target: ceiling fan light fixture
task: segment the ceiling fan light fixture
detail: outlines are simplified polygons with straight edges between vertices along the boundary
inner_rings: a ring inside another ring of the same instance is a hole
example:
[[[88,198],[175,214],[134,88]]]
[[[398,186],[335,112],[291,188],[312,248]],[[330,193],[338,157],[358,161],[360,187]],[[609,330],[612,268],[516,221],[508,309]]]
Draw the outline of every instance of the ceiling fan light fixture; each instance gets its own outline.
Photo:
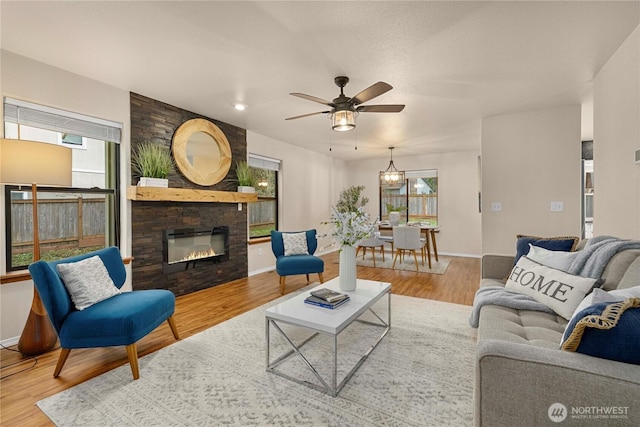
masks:
[[[332,117],[332,129],[335,131],[347,131],[351,130],[355,128],[355,122],[356,112],[349,110],[341,110],[333,113],[331,119]]]
[[[380,185],[383,186],[396,186],[405,182],[405,172],[397,169],[394,164],[392,157],[392,152],[395,147],[388,147],[391,153],[391,157],[389,165],[386,170],[379,173]]]

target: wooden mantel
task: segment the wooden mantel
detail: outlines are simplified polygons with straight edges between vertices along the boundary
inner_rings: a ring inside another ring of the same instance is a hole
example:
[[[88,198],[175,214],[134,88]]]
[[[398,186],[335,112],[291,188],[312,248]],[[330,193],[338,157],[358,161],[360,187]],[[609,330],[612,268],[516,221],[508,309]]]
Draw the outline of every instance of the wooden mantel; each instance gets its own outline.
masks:
[[[196,202],[239,203],[257,202],[257,193],[244,193],[183,188],[169,188],[151,187],[129,186],[127,189],[127,199],[135,201],[153,201]]]

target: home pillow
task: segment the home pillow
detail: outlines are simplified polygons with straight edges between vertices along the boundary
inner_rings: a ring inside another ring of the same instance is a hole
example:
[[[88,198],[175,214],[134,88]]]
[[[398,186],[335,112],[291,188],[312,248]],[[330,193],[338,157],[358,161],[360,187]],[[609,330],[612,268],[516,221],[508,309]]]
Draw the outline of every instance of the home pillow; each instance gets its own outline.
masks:
[[[284,248],[284,256],[295,255],[308,255],[306,232],[301,232],[297,233],[282,233]]]
[[[629,298],[624,301],[612,303],[602,303],[590,306],[580,312],[569,324],[569,333],[567,339],[562,342],[561,349],[569,351],[573,351],[593,356],[627,363],[640,364],[640,298]]]
[[[628,298],[640,298],[640,285],[630,288],[613,290],[608,292],[598,288],[594,288],[592,292],[585,297],[575,310],[571,320],[573,320],[581,311],[590,306],[601,303],[621,302]],[[566,340],[570,332],[569,329],[570,323],[567,325],[563,335],[562,341]]]
[[[120,293],[120,290],[116,287],[100,257],[96,255],[73,263],[63,263],[57,265],[57,270],[62,278],[65,286],[69,293],[75,305],[77,310],[83,310],[96,303],[111,297]]]
[[[526,256],[531,260],[543,265],[563,271],[567,272],[573,261],[580,252],[572,252],[549,250],[542,247],[536,246],[530,243],[529,246],[529,251]]]
[[[522,235],[517,235],[516,252],[516,256],[514,261],[514,265],[516,264],[520,257],[527,254],[529,250],[529,244],[530,244],[550,250],[555,251],[565,251],[567,252],[574,251],[579,239],[578,237],[570,236],[546,238]]]
[[[537,263],[523,256],[512,270],[507,280],[505,288],[528,295],[537,301],[548,306],[559,315],[568,320],[572,317],[575,309],[596,284],[597,279],[587,278],[572,275]]]

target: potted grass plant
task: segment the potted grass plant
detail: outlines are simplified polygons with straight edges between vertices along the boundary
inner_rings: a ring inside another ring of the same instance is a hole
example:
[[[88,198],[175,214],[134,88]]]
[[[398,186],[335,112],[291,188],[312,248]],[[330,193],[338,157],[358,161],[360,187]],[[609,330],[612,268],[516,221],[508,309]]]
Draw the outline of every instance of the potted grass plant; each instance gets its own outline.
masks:
[[[237,182],[238,186],[237,191],[243,193],[255,193],[256,179],[254,172],[246,161],[237,161],[236,164],[236,172]]]
[[[174,166],[173,161],[168,149],[159,144],[148,141],[145,141],[137,145],[136,149],[132,153],[131,165],[133,173],[139,177],[138,186],[159,187],[168,187],[168,176]]]

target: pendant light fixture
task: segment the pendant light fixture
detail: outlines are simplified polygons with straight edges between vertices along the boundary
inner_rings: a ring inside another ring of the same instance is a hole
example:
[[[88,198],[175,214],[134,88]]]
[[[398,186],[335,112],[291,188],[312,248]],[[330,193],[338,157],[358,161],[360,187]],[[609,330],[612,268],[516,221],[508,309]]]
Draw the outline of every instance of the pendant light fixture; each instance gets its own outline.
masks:
[[[389,165],[386,170],[379,173],[380,183],[381,186],[395,186],[400,183],[404,183],[405,179],[405,171],[400,171],[395,167],[392,156],[393,151],[394,147],[389,147],[390,153],[390,161]]]

